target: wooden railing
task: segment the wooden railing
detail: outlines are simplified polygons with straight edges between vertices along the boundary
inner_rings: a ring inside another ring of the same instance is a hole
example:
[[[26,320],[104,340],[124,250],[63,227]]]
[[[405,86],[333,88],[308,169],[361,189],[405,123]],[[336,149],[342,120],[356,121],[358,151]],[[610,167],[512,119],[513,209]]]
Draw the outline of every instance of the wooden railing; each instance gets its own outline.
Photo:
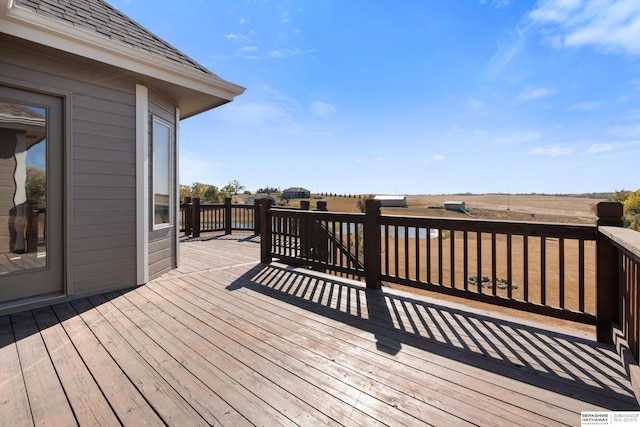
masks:
[[[382,266],[380,276],[381,281],[401,284],[444,293],[456,296],[587,323],[595,323],[595,300],[587,297],[586,289],[595,291],[595,270],[586,266],[595,266],[595,252],[596,228],[592,226],[543,224],[447,219],[392,217],[380,217]]]
[[[365,214],[330,213],[261,207],[262,262],[270,262],[275,258],[288,264],[305,264],[313,268],[365,280],[367,287],[377,289],[383,282],[400,284],[531,312],[598,326],[598,340],[611,342],[610,322],[617,320],[617,311],[606,305],[611,300],[610,283],[622,274],[636,284],[626,292],[638,300],[640,290],[637,284],[638,252],[624,252],[624,258],[607,261],[602,251],[603,235],[595,225],[552,224],[391,216],[381,215],[379,201],[368,200]],[[629,305],[630,298],[625,298],[627,317],[635,322],[627,328],[636,339],[634,346],[640,345],[640,322],[637,305]],[[598,205],[599,225],[620,220],[619,204],[603,204]],[[606,270],[601,264],[606,264],[611,271]]]
[[[305,264],[320,270],[343,274],[353,277],[359,277],[364,274],[363,237],[363,215],[343,213],[309,212],[304,210],[272,209],[270,213],[270,221],[268,228],[271,238],[270,255],[290,264]]]
[[[186,236],[199,237],[202,232],[218,232],[222,231],[226,234],[230,234],[234,231],[251,231],[257,234],[259,233],[259,221],[256,220],[258,212],[258,205],[232,204],[230,198],[226,198],[224,204],[201,204],[199,198],[185,198],[185,202],[180,205],[180,231],[185,233]]]
[[[640,233],[622,227],[622,204],[610,204],[601,208],[607,216],[598,219],[597,266],[598,283],[597,296],[597,329],[598,341],[614,343],[628,374],[636,397],[640,402],[640,369],[637,362],[640,358],[640,278],[639,274],[640,258]]]

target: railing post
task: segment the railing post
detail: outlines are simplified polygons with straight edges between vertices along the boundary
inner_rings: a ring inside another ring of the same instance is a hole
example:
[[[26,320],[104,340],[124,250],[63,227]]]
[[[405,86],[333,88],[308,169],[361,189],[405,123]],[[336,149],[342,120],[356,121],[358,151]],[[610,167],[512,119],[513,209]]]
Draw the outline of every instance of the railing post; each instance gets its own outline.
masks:
[[[231,203],[232,199],[228,197],[226,197],[224,201],[224,208],[225,212],[224,216],[225,226],[225,235],[228,235],[232,234],[232,214]]]
[[[200,198],[197,197],[193,198],[192,209],[192,237],[200,237],[201,225],[200,202]]]
[[[271,199],[261,199],[255,201],[259,203],[260,212],[261,250],[261,262],[267,264],[272,261],[271,248],[271,220],[270,215]]]
[[[309,235],[307,226],[308,222],[306,217],[299,218],[299,226],[298,230],[300,246],[300,255],[304,258],[308,258],[311,254],[311,249]],[[310,208],[310,202],[307,200],[300,200],[300,210],[308,211]]]
[[[381,263],[380,259],[381,249],[381,238],[379,221],[381,201],[373,199],[367,199],[364,223],[364,262],[366,286],[369,289],[381,289],[381,283],[380,278],[381,270]]]
[[[255,200],[254,201],[254,235],[259,235],[261,234],[260,221],[260,206],[259,199]]]
[[[596,258],[596,326],[597,340],[602,343],[613,344],[611,323],[619,321],[619,268],[618,261],[619,255],[617,250],[608,238],[603,238],[599,232],[597,237]],[[623,204],[615,202],[602,202],[597,205],[597,226],[622,226]]]
[[[193,212],[192,197],[184,197],[185,211],[184,215],[185,221],[184,227],[185,231],[185,236],[190,236],[192,232],[193,226]]]
[[[38,204],[36,200],[28,200],[27,205],[27,212],[26,235],[26,252],[31,252],[29,253],[37,252],[38,235],[39,227],[39,211]]]
[[[321,211],[327,211],[327,202],[325,201],[318,201],[316,206],[316,210]]]

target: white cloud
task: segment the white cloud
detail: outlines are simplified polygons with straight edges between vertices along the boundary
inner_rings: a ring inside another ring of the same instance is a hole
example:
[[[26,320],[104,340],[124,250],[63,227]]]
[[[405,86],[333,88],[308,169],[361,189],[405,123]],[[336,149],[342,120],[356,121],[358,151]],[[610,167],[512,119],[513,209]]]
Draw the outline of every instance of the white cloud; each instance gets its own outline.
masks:
[[[607,143],[598,143],[591,145],[584,153],[585,155],[589,155],[593,154],[598,153],[609,151],[613,149],[613,144]]]
[[[476,99],[470,99],[468,102],[468,106],[473,109],[479,109],[483,108],[485,104],[481,101]]]
[[[593,101],[591,102],[583,102],[575,104],[568,108],[570,110],[577,110],[584,111],[596,109],[602,105],[602,103]]]
[[[240,18],[239,23],[241,25],[243,25],[248,22],[248,20],[244,18]]]
[[[276,59],[296,56],[302,53],[300,50],[294,49],[281,49],[279,50],[270,50],[265,53],[261,53],[250,55],[245,56],[245,58],[250,59],[260,60],[269,59]],[[257,53],[258,49],[255,50]]]
[[[247,36],[240,34],[232,33],[228,33],[230,34],[224,34],[221,36],[229,40],[235,40],[247,42],[249,41],[249,38]]]
[[[537,141],[541,138],[542,134],[537,131],[510,131],[502,132],[492,136],[489,139],[491,143],[501,145],[505,145],[524,144]]]
[[[498,9],[504,7],[508,6],[512,4],[512,0],[492,0],[491,2],[491,6]],[[488,3],[488,0],[479,0],[479,4],[484,4]]]
[[[310,111],[315,115],[325,117],[330,115],[335,112],[336,108],[334,105],[330,104],[320,101],[313,101],[310,106]]]
[[[540,0],[528,17],[531,23],[543,29],[554,47],[575,47],[592,46],[610,52],[640,55],[640,1],[636,0]]]
[[[493,79],[498,77],[516,55],[523,49],[525,42],[524,31],[517,25],[514,32],[509,32],[507,35],[507,40],[499,43],[497,50],[486,66],[483,74],[487,77]]]
[[[438,162],[443,161],[445,160],[445,156],[440,154],[437,154],[428,159],[424,160],[420,160],[420,163],[427,164],[429,164],[433,162]]]
[[[493,0],[492,2],[492,6],[496,8],[502,8],[510,5],[513,2],[510,0]]]
[[[519,98],[522,100],[529,101],[538,99],[546,97],[551,95],[556,92],[552,89],[544,88],[530,88],[520,94]]]
[[[573,153],[571,149],[567,147],[551,146],[547,146],[545,147],[538,147],[533,150],[535,154],[539,154],[548,156],[552,157],[556,157],[566,155]]]

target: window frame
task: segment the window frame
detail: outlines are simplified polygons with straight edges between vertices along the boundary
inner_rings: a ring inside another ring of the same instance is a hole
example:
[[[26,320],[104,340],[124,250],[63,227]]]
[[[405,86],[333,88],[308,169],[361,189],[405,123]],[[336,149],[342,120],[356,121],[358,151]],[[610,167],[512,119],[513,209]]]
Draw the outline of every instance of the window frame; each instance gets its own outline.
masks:
[[[173,226],[174,222],[174,215],[172,207],[174,200],[173,164],[174,152],[173,154],[174,126],[170,123],[155,115],[152,115],[151,126],[151,217],[151,221],[153,230],[168,228]],[[168,222],[157,222],[156,207],[157,207],[156,198],[156,191],[157,184],[156,180],[158,177],[156,148],[158,148],[156,130],[156,125],[162,126],[166,128],[168,132],[167,151],[167,168],[166,172],[167,180],[167,191],[168,201],[167,210]]]

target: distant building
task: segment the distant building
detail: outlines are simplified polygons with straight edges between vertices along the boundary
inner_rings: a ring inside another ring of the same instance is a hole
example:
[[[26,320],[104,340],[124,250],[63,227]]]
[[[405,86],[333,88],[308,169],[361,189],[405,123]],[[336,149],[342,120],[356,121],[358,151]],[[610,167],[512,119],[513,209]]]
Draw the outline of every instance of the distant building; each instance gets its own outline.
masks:
[[[465,202],[461,201],[445,201],[444,204],[444,208],[445,210],[461,212],[466,212]]]
[[[406,196],[397,196],[377,195],[374,200],[379,200],[381,203],[381,207],[407,207]]]
[[[310,198],[311,194],[310,191],[304,188],[300,187],[292,187],[284,190],[283,190],[282,194],[282,198],[287,199],[306,198]]]
[[[248,205],[255,205],[255,204],[257,200],[265,199],[269,199],[271,200],[271,204],[273,207],[276,203],[276,202],[275,198],[274,198],[268,194],[264,193],[257,193],[255,194],[250,196],[246,199],[245,203]]]

